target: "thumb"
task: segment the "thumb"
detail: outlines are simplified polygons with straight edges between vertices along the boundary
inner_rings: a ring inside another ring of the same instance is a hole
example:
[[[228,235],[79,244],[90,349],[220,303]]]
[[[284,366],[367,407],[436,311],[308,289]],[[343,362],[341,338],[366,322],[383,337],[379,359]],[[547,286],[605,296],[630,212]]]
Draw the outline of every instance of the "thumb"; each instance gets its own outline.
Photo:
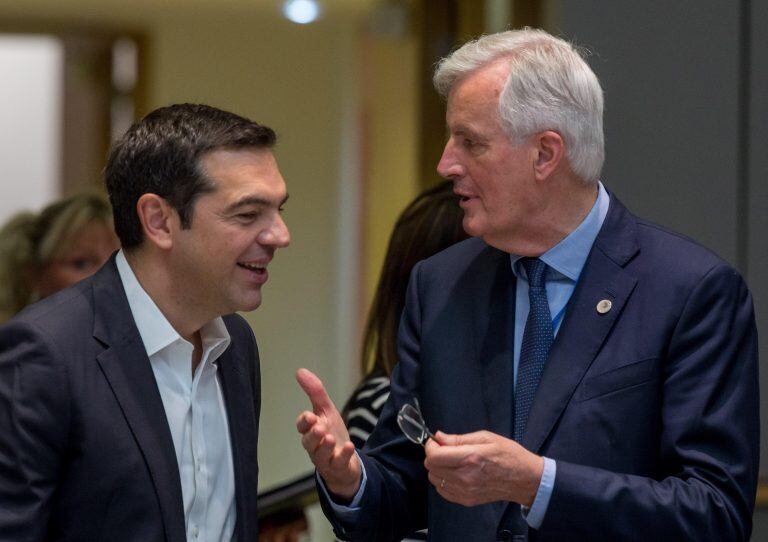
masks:
[[[321,380],[313,373],[306,369],[302,368],[296,371],[296,380],[308,397],[312,405],[314,413],[319,415],[332,410],[335,410],[335,406],[329,397],[325,389]]]

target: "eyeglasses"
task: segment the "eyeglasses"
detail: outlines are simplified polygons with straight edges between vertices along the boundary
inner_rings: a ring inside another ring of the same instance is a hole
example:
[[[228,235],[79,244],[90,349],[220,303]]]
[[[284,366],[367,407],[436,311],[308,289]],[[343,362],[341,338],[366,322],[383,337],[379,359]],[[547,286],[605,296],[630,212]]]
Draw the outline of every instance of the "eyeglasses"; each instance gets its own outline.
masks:
[[[417,444],[424,446],[429,438],[434,438],[434,435],[427,427],[419,407],[418,400],[414,399],[415,406],[407,403],[402,406],[397,416],[397,423],[404,435],[411,441]]]

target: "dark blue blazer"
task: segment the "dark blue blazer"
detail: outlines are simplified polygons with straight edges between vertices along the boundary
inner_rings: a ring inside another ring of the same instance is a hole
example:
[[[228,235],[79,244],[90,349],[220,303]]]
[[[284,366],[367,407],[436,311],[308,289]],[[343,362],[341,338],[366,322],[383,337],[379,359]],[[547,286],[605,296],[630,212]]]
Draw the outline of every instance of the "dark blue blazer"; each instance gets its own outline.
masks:
[[[181,485],[173,442],[156,382],[143,343],[132,317],[113,257],[96,275],[27,309],[0,329],[0,542],[56,541],[79,542],[186,542]],[[240,316],[223,317],[233,341],[218,362],[230,429],[236,488],[237,540],[241,542],[257,541],[257,441],[260,398],[258,354],[251,329]]]
[[[534,540],[541,541],[663,541],[746,540],[750,534],[756,488],[759,436],[756,331],[751,297],[741,277],[730,265],[690,240],[634,217],[612,196],[609,213],[592,248],[551,351],[532,409],[522,444],[531,451],[557,460],[556,483],[541,530],[528,530],[517,506],[502,502],[468,508],[444,501],[427,481],[422,448],[403,439],[394,418],[401,405],[418,396],[429,428],[450,433],[465,433],[485,429],[509,437],[512,429],[512,375],[515,280],[508,255],[473,238],[418,264],[412,274],[399,337],[400,362],[393,375],[391,396],[362,457],[368,477],[360,521],[345,528],[336,520],[337,535],[360,541],[399,540],[409,531],[428,526],[431,540],[446,541]],[[613,307],[603,315],[595,307],[606,298]]]

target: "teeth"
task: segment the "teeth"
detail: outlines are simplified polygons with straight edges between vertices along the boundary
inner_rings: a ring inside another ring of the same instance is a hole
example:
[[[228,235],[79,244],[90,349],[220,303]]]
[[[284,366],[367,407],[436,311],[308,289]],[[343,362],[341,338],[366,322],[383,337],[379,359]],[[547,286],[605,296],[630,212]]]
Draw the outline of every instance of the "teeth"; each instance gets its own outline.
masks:
[[[266,265],[261,264],[245,263],[240,263],[240,265],[248,269],[253,270],[262,270],[266,268]]]

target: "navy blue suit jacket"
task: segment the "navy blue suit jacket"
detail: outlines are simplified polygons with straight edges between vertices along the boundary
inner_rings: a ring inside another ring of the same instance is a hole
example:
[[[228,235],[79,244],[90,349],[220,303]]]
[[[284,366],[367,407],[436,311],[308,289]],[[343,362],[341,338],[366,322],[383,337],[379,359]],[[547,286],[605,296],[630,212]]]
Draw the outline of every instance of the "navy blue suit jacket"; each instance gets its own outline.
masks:
[[[186,542],[181,485],[173,442],[155,378],[121,284],[113,257],[96,275],[27,309],[0,329],[0,542],[77,542]],[[223,317],[233,341],[218,361],[230,430],[236,487],[237,539],[243,542],[257,541],[257,444],[260,398],[258,354],[251,329],[240,316]]]
[[[476,239],[467,240],[417,265],[412,274],[399,336],[399,364],[393,376],[391,396],[362,456],[368,478],[359,522],[343,531],[336,520],[337,534],[358,541],[398,540],[409,531],[428,526],[431,539],[442,541],[486,541],[500,539],[549,541],[684,540],[744,540],[749,537],[756,487],[759,436],[756,331],[751,297],[740,275],[720,258],[686,238],[634,217],[613,196],[608,214],[588,258],[547,361],[522,443],[528,450],[557,460],[556,483],[541,529],[533,532],[522,520],[518,506],[502,502],[468,508],[444,501],[427,481],[422,448],[403,439],[395,420],[399,406],[418,397],[429,428],[459,434],[485,429],[509,437],[512,424],[512,375],[515,280],[508,255]],[[613,307],[603,315],[595,307],[606,298]]]

